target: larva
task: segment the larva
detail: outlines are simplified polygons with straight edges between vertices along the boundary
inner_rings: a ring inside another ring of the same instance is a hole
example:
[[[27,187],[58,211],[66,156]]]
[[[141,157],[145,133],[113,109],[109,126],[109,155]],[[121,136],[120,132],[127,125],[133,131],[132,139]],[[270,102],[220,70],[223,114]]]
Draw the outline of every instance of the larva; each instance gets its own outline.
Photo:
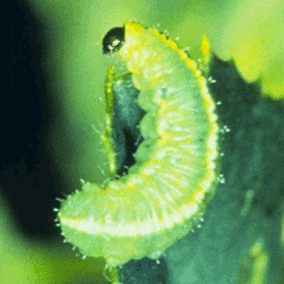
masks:
[[[217,176],[216,161],[218,154],[218,135],[219,129],[215,112],[215,105],[206,85],[206,81],[194,61],[188,58],[184,52],[178,48],[176,44],[154,29],[148,29],[137,23],[126,23],[124,27],[112,29],[105,37],[103,49],[105,53],[115,53],[123,60],[132,76],[133,85],[139,90],[138,103],[146,113],[140,123],[140,130],[144,139],[135,154],[136,163],[130,168],[128,173],[117,180],[111,180],[104,187],[88,182],[83,184],[82,190],[72,195],[64,202],[58,214],[63,235],[86,256],[104,257],[108,265],[113,266],[122,265],[132,259],[140,259],[144,257],[157,258],[169,247],[187,234],[192,227],[199,221],[209,201],[214,195]]]

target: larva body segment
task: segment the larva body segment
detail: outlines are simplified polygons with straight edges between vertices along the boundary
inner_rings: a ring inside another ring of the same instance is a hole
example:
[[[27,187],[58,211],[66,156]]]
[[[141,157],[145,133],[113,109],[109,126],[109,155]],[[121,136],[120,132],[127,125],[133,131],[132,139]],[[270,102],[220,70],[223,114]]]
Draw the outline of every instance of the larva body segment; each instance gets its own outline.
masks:
[[[129,169],[129,173],[118,180],[110,181],[104,189],[92,183],[84,183],[82,191],[74,194],[64,202],[59,214],[62,230],[67,239],[79,248],[84,255],[96,257],[104,257],[109,265],[114,266],[122,265],[132,259],[140,259],[144,257],[157,258],[170,246],[188,233],[191,228],[198,222],[215,191],[217,148],[218,132],[217,117],[214,112],[215,106],[206,86],[206,81],[194,62],[188,58],[184,52],[177,48],[176,44],[153,29],[147,29],[136,23],[126,23],[125,28],[125,43],[117,53],[132,74],[132,82],[139,91],[138,104],[147,112],[140,124],[140,130],[144,139],[135,154],[136,163]]]

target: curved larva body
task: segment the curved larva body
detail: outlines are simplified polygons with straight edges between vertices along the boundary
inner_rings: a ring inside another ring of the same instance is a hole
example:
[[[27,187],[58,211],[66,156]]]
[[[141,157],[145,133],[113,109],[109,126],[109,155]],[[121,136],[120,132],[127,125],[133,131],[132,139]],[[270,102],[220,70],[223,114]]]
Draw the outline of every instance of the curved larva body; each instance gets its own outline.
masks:
[[[70,242],[79,247],[80,251],[87,256],[104,257],[109,265],[115,266],[124,264],[130,260],[145,257],[156,258],[180,238],[186,235],[192,226],[199,220],[214,192],[214,181],[216,180],[215,161],[217,157],[217,143],[218,127],[216,123],[217,117],[214,112],[214,104],[206,86],[205,80],[196,66],[195,62],[187,58],[186,54],[178,48],[174,42],[168,40],[153,29],[146,29],[135,23],[127,23],[125,27],[125,43],[118,53],[132,75],[133,84],[140,90],[138,103],[147,112],[140,124],[140,129],[144,139],[135,155],[137,163],[129,169],[129,174],[116,181],[110,181],[104,190],[95,184],[85,183],[82,191],[76,193],[65,201],[59,215],[63,233]]]

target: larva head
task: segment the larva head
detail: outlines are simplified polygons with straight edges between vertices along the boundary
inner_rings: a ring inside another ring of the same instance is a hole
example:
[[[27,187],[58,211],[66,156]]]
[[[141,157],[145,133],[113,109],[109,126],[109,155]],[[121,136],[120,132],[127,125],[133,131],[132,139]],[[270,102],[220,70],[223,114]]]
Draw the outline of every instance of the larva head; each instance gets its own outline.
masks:
[[[102,42],[103,48],[103,53],[109,55],[115,53],[125,63],[127,68],[130,73],[138,73],[147,65],[149,60],[151,61],[152,56],[154,52],[157,54],[155,47],[158,41],[160,40],[153,37],[152,31],[145,29],[141,24],[133,22],[125,23],[123,27],[116,27],[110,30],[105,36]]]
[[[128,45],[126,53],[133,51],[138,51],[143,48],[145,42],[147,42],[147,35],[144,33],[147,31],[141,24],[133,22],[128,23],[124,23],[126,24],[122,27],[116,27],[109,30],[105,36],[102,41],[103,49],[103,53],[107,55],[117,52],[121,50],[122,46]]]
[[[113,53],[118,51],[121,48],[125,41],[125,28],[123,27],[115,27],[107,32],[107,33],[103,39],[102,43],[103,47],[103,53],[107,55],[109,55]]]

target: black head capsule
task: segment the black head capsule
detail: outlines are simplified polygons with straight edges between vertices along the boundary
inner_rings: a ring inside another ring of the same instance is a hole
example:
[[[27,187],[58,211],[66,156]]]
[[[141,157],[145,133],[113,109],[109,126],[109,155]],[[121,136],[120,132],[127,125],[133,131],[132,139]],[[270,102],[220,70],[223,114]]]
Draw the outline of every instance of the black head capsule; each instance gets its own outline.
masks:
[[[116,52],[121,48],[125,41],[125,28],[123,27],[117,27],[108,31],[108,32],[103,39],[102,43],[103,47],[103,52],[104,54],[109,55],[115,52]]]

